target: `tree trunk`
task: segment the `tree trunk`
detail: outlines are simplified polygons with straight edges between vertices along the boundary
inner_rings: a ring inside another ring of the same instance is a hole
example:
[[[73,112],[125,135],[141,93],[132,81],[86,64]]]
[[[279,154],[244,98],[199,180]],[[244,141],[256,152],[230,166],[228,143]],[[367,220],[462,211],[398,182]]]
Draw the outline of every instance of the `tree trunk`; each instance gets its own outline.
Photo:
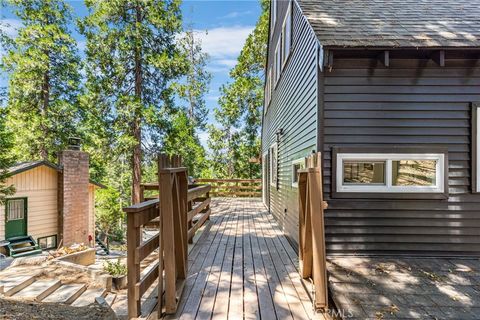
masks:
[[[135,144],[133,148],[132,165],[133,172],[132,177],[132,203],[135,204],[140,203],[141,199],[141,166],[142,156],[141,139],[142,139],[141,128],[142,114],[141,107],[137,107],[135,114],[135,118],[132,124],[133,135],[135,140]],[[135,95],[137,99],[141,104],[142,98],[142,55],[140,42],[137,38],[137,43],[135,49]],[[136,7],[136,20],[137,24],[141,23],[141,8],[138,4]],[[137,32],[136,36],[141,38],[141,35]]]
[[[46,140],[49,134],[48,129],[44,122],[47,118],[47,111],[49,107],[49,92],[50,88],[49,81],[49,74],[45,72],[42,87],[42,97],[43,99],[40,112],[41,117],[40,124],[40,128],[42,135],[43,140],[39,148],[39,154],[42,160],[48,160],[48,152]]]

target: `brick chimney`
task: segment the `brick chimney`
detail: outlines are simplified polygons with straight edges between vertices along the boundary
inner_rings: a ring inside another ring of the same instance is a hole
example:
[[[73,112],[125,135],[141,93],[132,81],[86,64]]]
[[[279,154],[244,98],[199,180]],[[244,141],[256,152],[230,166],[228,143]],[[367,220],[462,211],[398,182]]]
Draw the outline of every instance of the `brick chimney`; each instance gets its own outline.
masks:
[[[59,158],[59,163],[63,170],[59,177],[58,199],[59,205],[59,227],[60,239],[63,239],[63,246],[68,246],[77,243],[83,243],[88,245],[89,241],[89,155],[80,150],[79,139],[70,139],[71,146],[66,150],[61,152]]]

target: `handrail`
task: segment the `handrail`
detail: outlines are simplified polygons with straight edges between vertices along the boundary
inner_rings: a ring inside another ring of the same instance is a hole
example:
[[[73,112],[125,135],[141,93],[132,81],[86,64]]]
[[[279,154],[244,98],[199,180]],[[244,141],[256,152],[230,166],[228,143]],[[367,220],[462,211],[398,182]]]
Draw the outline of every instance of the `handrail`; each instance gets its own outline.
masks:
[[[159,161],[159,183],[142,184],[142,199],[144,199],[143,190],[157,190],[159,194],[154,198],[122,209],[127,215],[127,250],[128,294],[128,319],[140,317],[142,308],[141,303],[142,297],[154,283],[158,283],[158,298],[157,305],[160,312],[172,313],[176,311],[178,300],[177,294],[181,292],[186,279],[187,259],[187,242],[192,243],[197,230],[203,226],[210,216],[211,210],[210,185],[203,185],[187,186],[187,175],[186,168],[180,167],[170,168],[165,156],[160,156]],[[141,266],[143,260],[156,251],[159,251],[157,262],[152,264],[142,271]],[[159,232],[153,237],[144,241],[142,229],[147,225],[156,227]]]
[[[196,180],[199,184],[210,183],[212,188],[211,192],[212,196],[223,197],[261,197],[262,193],[262,179],[198,179]]]

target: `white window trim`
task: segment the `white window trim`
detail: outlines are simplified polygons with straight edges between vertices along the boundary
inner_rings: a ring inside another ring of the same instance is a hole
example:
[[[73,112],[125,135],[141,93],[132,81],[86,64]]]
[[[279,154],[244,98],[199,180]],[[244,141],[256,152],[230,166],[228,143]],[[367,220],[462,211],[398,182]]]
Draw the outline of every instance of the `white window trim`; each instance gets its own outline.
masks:
[[[475,192],[480,192],[480,115],[480,106],[475,106],[475,110],[474,114],[476,118],[475,120],[476,126],[475,128],[476,130],[474,143],[476,144],[475,148],[476,153],[475,156],[476,160],[475,167],[476,183],[476,187]]]
[[[291,164],[291,180],[292,182],[291,186],[295,188],[298,188],[298,181],[296,182],[294,182],[295,178],[295,174],[294,167],[296,164],[303,164],[305,167],[305,158],[298,158],[300,159],[293,160]]]
[[[269,163],[270,173],[269,178],[270,186],[275,187],[277,187],[278,175],[278,156],[277,143],[275,143],[270,146],[269,151]],[[275,156],[277,164],[274,169],[273,153],[275,153]],[[276,176],[275,174],[276,179],[275,181],[273,172],[277,170]]]
[[[286,13],[285,18],[282,24],[281,40],[282,46],[281,44],[282,55],[281,53],[282,59],[282,65],[281,69],[283,70],[290,54],[291,42],[292,37],[292,33],[291,12],[291,3],[290,3]],[[284,57],[285,49],[285,37],[284,32],[287,19],[290,19],[290,30],[289,35],[290,33],[290,38],[289,47],[287,53],[289,53],[285,56]]]
[[[274,68],[274,88],[276,88],[276,86],[280,78],[282,70],[281,63],[282,63],[282,59],[281,46],[282,38],[280,37],[277,42],[276,48],[275,49]],[[280,57],[279,55],[280,52]]]
[[[336,179],[337,183],[336,190],[338,192],[360,192],[383,193],[444,193],[445,186],[444,185],[445,154],[409,154],[403,153],[399,154],[393,153],[366,154],[354,153],[338,153],[336,161]],[[436,186],[392,186],[392,160],[436,160]],[[343,164],[344,160],[352,160],[359,161],[366,160],[385,161],[386,163],[385,171],[386,177],[385,185],[359,185],[343,184]]]
[[[271,7],[272,17],[271,34],[275,33],[274,32],[277,16],[277,0],[271,0],[271,4],[272,8]]]

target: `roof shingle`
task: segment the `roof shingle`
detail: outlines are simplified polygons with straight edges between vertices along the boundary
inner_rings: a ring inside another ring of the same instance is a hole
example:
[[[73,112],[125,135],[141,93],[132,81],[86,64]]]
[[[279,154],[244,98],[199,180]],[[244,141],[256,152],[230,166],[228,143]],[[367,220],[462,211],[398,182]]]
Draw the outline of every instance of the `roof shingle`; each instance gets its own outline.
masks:
[[[480,0],[474,0],[314,0],[298,0],[299,5],[315,32],[322,45],[328,47],[402,47],[417,48],[440,47],[445,48],[452,47],[480,47]]]

